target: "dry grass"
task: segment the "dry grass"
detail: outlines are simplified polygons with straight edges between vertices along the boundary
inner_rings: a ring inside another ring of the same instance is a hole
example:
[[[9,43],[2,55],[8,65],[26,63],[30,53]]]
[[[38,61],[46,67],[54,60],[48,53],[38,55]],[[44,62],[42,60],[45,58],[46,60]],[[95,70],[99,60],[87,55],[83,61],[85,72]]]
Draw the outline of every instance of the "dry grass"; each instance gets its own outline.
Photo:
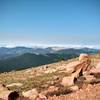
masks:
[[[26,91],[31,89],[33,88],[37,88],[39,92],[40,91],[41,91],[47,88],[49,87],[47,86],[54,85],[60,85],[57,83],[60,83],[61,79],[68,74],[64,73],[66,72],[62,72],[58,69],[57,68],[60,66],[61,66],[73,61],[75,61],[79,58],[74,58],[76,59],[66,60],[68,61],[63,61],[56,63],[51,64],[42,66],[35,68],[31,68],[24,70],[18,71],[14,71],[7,73],[1,73],[0,76],[0,83],[2,83],[6,85],[13,83],[21,83],[24,85],[21,87],[17,87],[15,86],[10,88],[11,90],[15,90],[21,93],[22,91]],[[100,59],[100,55],[97,55],[93,57],[92,60],[92,64],[94,65],[96,64],[96,60]],[[55,70],[57,69],[58,70],[56,72],[48,73],[43,73],[47,70],[52,70],[50,69],[55,69]]]

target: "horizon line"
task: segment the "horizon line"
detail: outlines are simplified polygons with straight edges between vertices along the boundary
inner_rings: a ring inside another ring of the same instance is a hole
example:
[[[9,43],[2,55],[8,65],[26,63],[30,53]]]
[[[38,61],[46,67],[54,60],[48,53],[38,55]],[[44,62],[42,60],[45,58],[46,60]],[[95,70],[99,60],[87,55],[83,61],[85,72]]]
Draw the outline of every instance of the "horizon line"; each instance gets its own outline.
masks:
[[[0,43],[0,47],[14,48],[15,47],[32,47],[30,48],[34,47],[38,47],[36,48],[40,47],[44,48],[49,47],[59,47],[72,48],[91,48],[100,49],[100,45],[87,45],[83,44],[85,45],[81,44],[40,44],[26,43],[22,44],[18,43],[7,43],[9,44],[5,43]]]

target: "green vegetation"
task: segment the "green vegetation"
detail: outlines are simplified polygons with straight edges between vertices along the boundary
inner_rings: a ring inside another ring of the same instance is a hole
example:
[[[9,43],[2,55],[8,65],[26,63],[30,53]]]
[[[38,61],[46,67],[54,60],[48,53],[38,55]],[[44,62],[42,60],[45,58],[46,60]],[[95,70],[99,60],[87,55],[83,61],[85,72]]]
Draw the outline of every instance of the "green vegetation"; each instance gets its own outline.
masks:
[[[38,55],[29,53],[25,53],[25,54],[18,56],[10,58],[3,60],[0,61],[0,72],[2,72],[14,70],[20,70],[25,69],[30,67],[34,67],[46,64],[57,62],[59,61],[68,59],[73,58],[79,55],[75,54],[48,54],[44,55],[40,54]]]

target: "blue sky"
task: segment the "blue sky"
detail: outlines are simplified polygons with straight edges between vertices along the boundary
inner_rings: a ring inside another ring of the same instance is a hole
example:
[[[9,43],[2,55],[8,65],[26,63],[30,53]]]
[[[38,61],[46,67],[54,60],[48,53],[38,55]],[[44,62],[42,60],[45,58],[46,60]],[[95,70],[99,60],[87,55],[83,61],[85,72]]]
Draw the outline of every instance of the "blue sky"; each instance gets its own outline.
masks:
[[[44,44],[48,45],[49,44],[54,45],[52,44],[62,45],[66,45],[70,44],[75,45],[100,45],[100,0],[0,0],[0,44],[25,44],[36,44],[34,45],[40,44]]]

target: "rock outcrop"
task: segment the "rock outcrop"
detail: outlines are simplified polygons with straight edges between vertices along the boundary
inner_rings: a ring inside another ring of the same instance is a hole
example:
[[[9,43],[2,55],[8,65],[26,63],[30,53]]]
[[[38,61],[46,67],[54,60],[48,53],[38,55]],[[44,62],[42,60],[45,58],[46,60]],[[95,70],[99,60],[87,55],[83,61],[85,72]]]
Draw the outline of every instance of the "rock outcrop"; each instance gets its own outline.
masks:
[[[72,75],[64,77],[62,80],[61,84],[64,86],[69,86],[74,85],[75,79],[76,79],[81,76],[85,74],[84,73],[88,72],[89,70],[90,72],[91,66],[91,59],[90,59],[88,54],[80,54],[79,59],[79,61],[72,62],[68,64],[67,63],[66,70],[67,68],[67,73],[70,73]]]

